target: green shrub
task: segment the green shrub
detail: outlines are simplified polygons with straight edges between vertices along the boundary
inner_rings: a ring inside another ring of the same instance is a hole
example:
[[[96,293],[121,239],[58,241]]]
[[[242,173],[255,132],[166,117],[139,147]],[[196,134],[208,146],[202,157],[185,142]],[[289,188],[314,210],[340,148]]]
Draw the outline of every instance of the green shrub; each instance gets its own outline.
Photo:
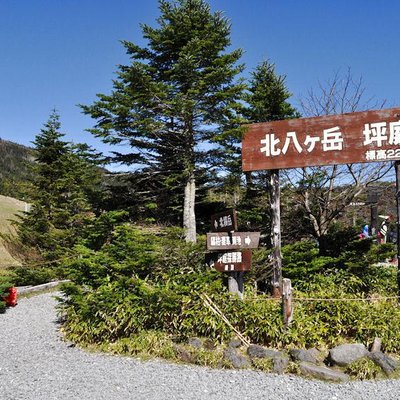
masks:
[[[62,277],[62,272],[60,269],[43,267],[36,267],[32,268],[26,267],[20,267],[13,269],[15,276],[15,282],[17,286],[21,286],[38,285],[46,283]]]
[[[346,373],[355,379],[363,380],[374,379],[383,377],[382,369],[378,366],[371,360],[368,358],[363,358],[352,363],[347,366],[344,372]]]
[[[280,301],[275,301],[264,295],[258,295],[248,282],[244,301],[227,292],[222,274],[208,268],[204,262],[204,245],[191,245],[181,240],[181,230],[148,230],[126,224],[115,228],[108,240],[98,251],[82,246],[75,248],[80,257],[71,261],[68,266],[73,283],[64,285],[65,298],[61,299],[61,311],[65,317],[65,332],[70,339],[78,343],[113,346],[125,345],[145,332],[157,332],[161,335],[181,341],[190,337],[207,337],[217,342],[228,342],[233,334],[232,329],[206,305],[201,295],[205,292],[219,308],[228,321],[253,343],[279,348],[291,346],[304,348],[319,346],[324,348],[350,341],[370,345],[376,336],[382,337],[384,351],[400,352],[400,310],[396,300],[374,301],[368,299],[370,289],[382,296],[395,285],[395,274],[393,270],[382,270],[375,267],[367,267],[368,275],[356,275],[344,269],[332,269],[294,281],[294,321],[288,329],[283,326]],[[301,259],[316,263],[322,259],[315,253],[315,245],[308,243],[290,247],[302,254]],[[199,355],[198,363],[206,362],[208,354]],[[292,263],[296,261],[292,251]],[[308,301],[309,297],[320,300]],[[166,344],[166,353],[171,348]],[[330,299],[345,299],[340,301]]]
[[[397,251],[396,245],[392,243],[385,243],[383,244],[374,244],[371,248],[368,253],[368,258],[369,264],[372,264],[386,261],[391,259],[396,255]]]
[[[3,300],[8,294],[8,290],[9,288],[14,286],[13,276],[8,272],[6,272],[0,271],[1,272],[0,277],[0,313],[4,313],[6,309],[6,305],[4,301]]]

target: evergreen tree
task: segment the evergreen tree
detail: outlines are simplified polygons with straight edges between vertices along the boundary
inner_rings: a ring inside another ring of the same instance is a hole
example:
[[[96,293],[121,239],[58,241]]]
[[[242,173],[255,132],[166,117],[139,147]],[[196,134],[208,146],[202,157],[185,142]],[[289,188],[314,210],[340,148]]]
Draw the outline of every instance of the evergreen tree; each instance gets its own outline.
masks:
[[[254,123],[267,122],[299,117],[300,115],[292,105],[287,101],[291,96],[291,94],[286,87],[285,76],[276,74],[275,64],[263,60],[254,70],[249,81],[248,90],[245,95],[247,106],[243,111],[244,116],[249,122]],[[269,233],[266,218],[269,214],[265,212],[269,207],[269,198],[267,192],[267,185],[269,181],[269,173],[264,171],[258,172],[246,172],[246,192],[242,211],[254,229],[260,229]]]
[[[98,185],[100,178],[99,171],[82,156],[81,150],[62,140],[64,135],[60,132],[60,125],[58,113],[53,112],[41,132],[34,141],[36,157],[32,196],[32,203],[30,211],[24,214],[16,224],[19,241],[26,248],[33,249],[41,256],[48,259],[56,259],[75,243],[86,219],[90,216],[92,208],[89,199],[89,194],[94,186]]]
[[[107,143],[116,144],[126,143],[132,148],[128,154],[115,153],[113,161],[126,163],[141,171],[141,186],[135,189],[145,192],[153,199],[160,218],[175,221],[173,216],[181,215],[187,241],[195,242],[196,238],[195,198],[196,184],[209,166],[207,145],[215,140],[236,116],[235,108],[244,87],[235,78],[242,69],[237,63],[241,55],[241,50],[225,52],[230,43],[230,24],[219,12],[212,13],[208,4],[201,0],[187,0],[171,1],[159,0],[160,16],[157,20],[158,26],[154,28],[147,25],[142,26],[143,37],[147,40],[147,47],[141,47],[127,41],[123,43],[131,59],[131,65],[120,66],[111,95],[99,95],[99,100],[90,106],[83,106],[83,111],[97,120],[93,133]]]
[[[244,112],[245,117],[252,123],[266,122],[294,118],[298,118],[300,115],[292,105],[287,101],[292,95],[288,90],[285,83],[286,77],[283,75],[278,75],[275,70],[275,65],[267,61],[262,61],[253,72],[249,84],[248,91],[245,98],[249,106]]]

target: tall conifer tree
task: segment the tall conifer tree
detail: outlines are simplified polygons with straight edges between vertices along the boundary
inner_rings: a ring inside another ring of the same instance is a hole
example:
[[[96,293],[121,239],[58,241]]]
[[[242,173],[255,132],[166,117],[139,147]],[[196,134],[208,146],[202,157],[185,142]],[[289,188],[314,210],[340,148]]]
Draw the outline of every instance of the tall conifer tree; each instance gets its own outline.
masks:
[[[255,69],[252,73],[249,82],[245,98],[247,106],[243,111],[244,116],[250,123],[256,123],[274,121],[300,117],[296,110],[288,101],[291,95],[286,86],[284,75],[278,75],[275,69],[275,65],[268,61],[262,61]],[[267,182],[269,181],[269,174],[264,171],[254,173],[250,172],[246,172],[246,197],[244,206],[247,210],[248,214],[248,219],[255,224],[254,228],[263,230],[267,228],[267,220],[260,221],[261,216],[267,216],[266,209],[269,208],[268,198],[266,195]]]
[[[275,70],[275,65],[267,61],[262,61],[252,73],[249,83],[248,91],[245,97],[249,106],[244,113],[245,117],[253,123],[266,122],[300,117],[296,110],[287,100],[292,96],[288,90],[285,83],[286,77],[283,75],[278,75]]]
[[[180,198],[184,197],[182,219],[187,241],[195,242],[196,238],[195,199],[196,181],[208,165],[206,144],[212,142],[228,125],[229,120],[235,117],[235,108],[244,88],[235,78],[243,67],[237,64],[241,54],[241,50],[225,51],[230,44],[230,24],[219,12],[212,13],[208,4],[201,0],[185,0],[171,1],[159,0],[160,15],[157,28],[142,24],[143,37],[147,40],[147,47],[141,47],[127,41],[122,42],[131,58],[131,64],[119,66],[118,79],[114,81],[114,91],[109,95],[98,95],[99,99],[92,106],[83,106],[83,111],[97,120],[93,133],[109,143],[116,144],[127,143],[131,151],[127,154],[115,153],[114,161],[126,163],[142,171],[143,177],[148,176],[147,187],[152,187],[151,194],[157,198],[159,214],[170,208],[182,210],[173,194],[179,193]]]
[[[24,214],[16,225],[18,236],[22,245],[36,249],[40,256],[50,259],[56,259],[75,243],[84,222],[92,210],[90,196],[100,182],[100,171],[82,155],[82,149],[62,140],[64,135],[60,131],[59,115],[54,111],[45,125],[34,141],[35,151],[34,179],[32,183],[32,202],[30,211]]]

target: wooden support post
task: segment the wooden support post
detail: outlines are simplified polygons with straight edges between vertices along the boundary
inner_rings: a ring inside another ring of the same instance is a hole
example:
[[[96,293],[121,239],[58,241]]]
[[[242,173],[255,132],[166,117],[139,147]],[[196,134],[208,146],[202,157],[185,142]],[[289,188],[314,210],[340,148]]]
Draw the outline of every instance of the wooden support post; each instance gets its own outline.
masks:
[[[228,278],[228,291],[231,293],[237,294],[242,300],[243,298],[243,272],[230,272]]]
[[[398,270],[397,274],[398,292],[399,297],[400,295],[400,161],[396,161],[395,163],[396,183],[396,193],[397,215],[396,225],[397,229],[397,252]]]
[[[280,189],[279,170],[270,170],[270,186],[269,184],[270,191],[271,219],[271,243],[273,251],[272,256],[273,269],[271,282],[272,290],[272,295],[275,297],[281,297],[282,271],[281,237],[280,212]]]
[[[287,328],[290,324],[292,322],[293,316],[293,310],[292,291],[291,280],[286,278],[285,277],[282,281],[282,302],[283,322],[285,327]]]

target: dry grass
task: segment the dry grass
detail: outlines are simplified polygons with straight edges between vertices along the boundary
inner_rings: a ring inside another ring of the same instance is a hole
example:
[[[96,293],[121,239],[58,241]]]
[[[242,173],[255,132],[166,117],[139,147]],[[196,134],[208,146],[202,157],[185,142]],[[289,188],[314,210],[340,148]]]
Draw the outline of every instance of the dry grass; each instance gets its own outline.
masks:
[[[0,195],[0,233],[12,233],[13,229],[10,220],[15,219],[15,214],[25,210],[25,202],[9,197],[4,196]],[[18,265],[19,263],[11,256],[7,250],[0,241],[0,268],[13,265]]]

